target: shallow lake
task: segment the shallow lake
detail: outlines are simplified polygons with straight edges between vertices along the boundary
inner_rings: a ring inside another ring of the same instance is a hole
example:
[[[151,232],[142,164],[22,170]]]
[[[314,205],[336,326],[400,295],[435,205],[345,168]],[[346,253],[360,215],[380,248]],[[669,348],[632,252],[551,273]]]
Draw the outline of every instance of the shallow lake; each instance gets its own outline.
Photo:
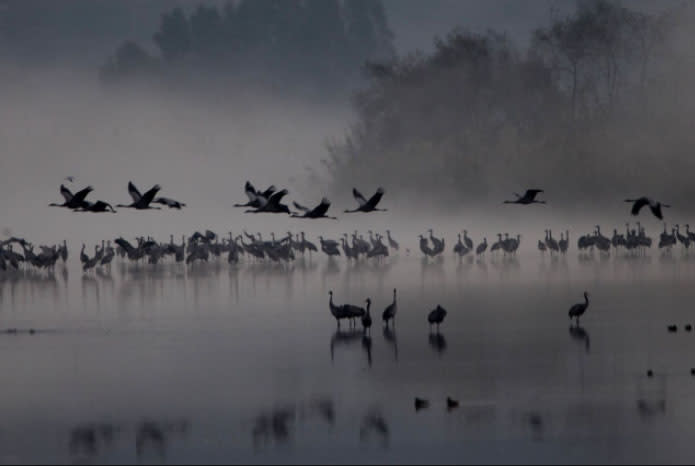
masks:
[[[695,334],[684,331],[685,324],[693,323],[695,259],[662,257],[654,250],[649,257],[580,260],[575,253],[555,260],[529,252],[513,259],[460,260],[451,256],[429,261],[402,253],[379,262],[350,263],[314,255],[284,266],[247,262],[232,268],[224,262],[189,267],[173,264],[137,266],[116,261],[110,269],[84,275],[72,259],[53,276],[22,274],[0,277],[0,371],[0,462],[66,462],[131,463],[231,462],[336,463],[359,462],[512,462],[516,463],[693,462],[695,445],[691,440],[695,418]],[[369,296],[375,323],[368,338],[344,322],[339,332],[328,308],[328,290],[334,290],[336,302],[362,305]],[[592,302],[579,327],[571,325],[566,311],[588,291]],[[396,328],[384,330],[380,314],[391,301],[393,288],[399,289]],[[449,311],[439,334],[430,331],[426,316],[438,303]],[[429,408],[415,411],[414,397],[430,400]],[[457,409],[447,409],[447,396],[461,403]],[[669,324],[679,325],[677,334],[666,332]]]

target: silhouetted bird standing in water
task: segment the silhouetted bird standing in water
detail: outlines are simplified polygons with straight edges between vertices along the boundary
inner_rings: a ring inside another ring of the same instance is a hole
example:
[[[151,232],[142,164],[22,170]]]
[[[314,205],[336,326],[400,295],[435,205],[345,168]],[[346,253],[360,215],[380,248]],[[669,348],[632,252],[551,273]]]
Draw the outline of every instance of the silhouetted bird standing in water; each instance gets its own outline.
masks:
[[[329,301],[329,308],[332,315],[337,321],[338,328],[340,328],[340,321],[344,319],[348,319],[349,317],[343,305],[335,305],[333,302],[333,291],[329,291],[330,300]]]
[[[635,216],[639,215],[640,212],[643,207],[648,206],[654,216],[660,220],[663,220],[663,215],[662,208],[669,208],[672,206],[655,201],[653,199],[646,197],[641,197],[637,199],[628,199],[624,202],[633,203],[631,214]]]
[[[390,230],[386,230],[388,242],[389,242],[389,247],[397,251],[399,250],[399,246],[398,242],[393,239],[391,235],[391,231]]]
[[[546,204],[546,201],[536,200],[537,195],[545,191],[538,189],[530,189],[522,196],[518,195],[520,194],[514,193],[517,199],[513,201],[504,201],[505,204],[516,204],[525,205],[537,203],[540,204]]]
[[[586,311],[589,306],[589,299],[588,292],[584,293],[585,302],[576,304],[569,310],[569,319],[576,318],[576,324],[579,325],[580,318]]]
[[[371,300],[369,297],[366,301],[367,307],[366,307],[364,315],[362,315],[361,319],[363,327],[365,334],[370,332],[370,331],[372,324],[372,319],[370,314]]]
[[[352,210],[345,210],[346,213],[362,212],[367,213],[377,211],[386,211],[386,209],[379,209],[376,207],[381,200],[384,194],[384,189],[380,187],[374,195],[368,200],[360,193],[357,189],[353,188],[353,196],[357,201],[359,205],[356,209]]]
[[[439,305],[433,310],[429,313],[428,317],[428,321],[430,325],[430,330],[432,325],[437,325],[437,331],[439,331],[440,324],[443,322],[448,312]]]
[[[476,249],[476,253],[477,255],[481,255],[486,252],[486,251],[488,247],[487,239],[485,238],[484,238],[482,243],[480,243]]]
[[[389,325],[389,321],[393,320],[395,327],[395,318],[398,309],[397,304],[397,291],[395,288],[393,291],[393,301],[384,311],[382,317],[385,324],[387,326]]]

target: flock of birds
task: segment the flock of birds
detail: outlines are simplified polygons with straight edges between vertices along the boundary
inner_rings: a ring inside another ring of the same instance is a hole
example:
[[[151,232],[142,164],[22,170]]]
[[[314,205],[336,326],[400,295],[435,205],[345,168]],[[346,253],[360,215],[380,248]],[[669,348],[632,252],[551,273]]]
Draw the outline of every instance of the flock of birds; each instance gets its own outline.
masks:
[[[236,236],[232,233],[221,236],[207,229],[204,233],[196,232],[190,237],[182,236],[180,242],[176,242],[172,234],[169,242],[157,242],[152,238],[139,237],[132,241],[121,237],[102,242],[94,247],[93,255],[88,254],[86,245],[82,245],[80,260],[84,271],[110,266],[116,257],[137,264],[145,263],[155,265],[164,262],[192,264],[226,259],[229,264],[239,264],[244,256],[247,260],[286,264],[290,263],[298,257],[320,252],[330,258],[341,257],[357,261],[366,259],[383,260],[402,248],[389,229],[383,234],[369,230],[365,236],[357,231],[343,234],[338,240],[318,236],[318,242],[309,241],[304,232],[296,233],[288,232],[281,237],[272,232],[269,238],[264,238],[262,233],[251,234],[245,231]],[[23,238],[12,237],[0,243],[0,272],[28,267],[38,270],[52,271],[58,262],[66,262],[69,255],[67,243],[35,246]],[[642,254],[655,243],[639,222],[634,229],[627,223],[624,235],[616,229],[610,238],[602,234],[601,227],[597,225],[593,232],[580,236],[576,243],[581,258],[598,251],[603,256],[613,251]],[[489,244],[486,237],[476,245],[467,230],[463,230],[450,252],[461,258],[474,255],[481,259],[488,251],[492,254],[515,255],[521,244],[522,236],[498,233],[496,242]],[[657,247],[665,253],[671,253],[679,244],[686,254],[695,242],[695,235],[686,224],[684,232],[678,224],[670,228],[665,224],[658,240]],[[554,238],[552,230],[547,229],[543,238],[538,240],[537,247],[542,254],[566,254],[570,248],[570,231],[561,232],[559,240]],[[419,248],[425,259],[443,255],[446,250],[446,238],[435,236],[431,228],[426,235],[419,235]]]
[[[297,202],[292,202],[297,212],[292,212],[289,206],[283,203],[284,197],[290,193],[287,189],[279,190],[273,185],[262,191],[255,188],[248,180],[244,188],[248,201],[242,204],[234,204],[235,207],[247,207],[246,213],[285,213],[294,218],[313,219],[320,219],[324,218],[337,220],[337,217],[329,216],[328,212],[332,203],[325,197],[313,208],[307,207]],[[119,208],[130,208],[138,210],[158,210],[162,208],[152,205],[157,204],[181,210],[186,204],[167,197],[158,196],[161,186],[157,184],[143,194],[131,180],[128,184],[128,192],[132,199],[132,203],[115,205]],[[92,185],[74,193],[61,183],[59,191],[65,200],[62,204],[54,203],[48,205],[54,207],[61,207],[77,211],[101,213],[106,212],[117,212],[112,205],[102,200],[91,202],[86,199],[93,190]],[[346,209],[344,213],[367,213],[388,211],[378,207],[385,193],[384,188],[380,187],[369,199],[354,187],[352,193],[358,205],[355,209]],[[636,216],[643,208],[648,206],[655,217],[663,221],[663,208],[671,207],[646,197],[625,200],[632,205],[631,213]],[[546,201],[537,199],[538,195],[545,191],[538,189],[529,189],[522,195],[514,193],[516,199],[503,201],[507,204],[528,205],[533,204],[546,204]],[[67,181],[74,182],[74,177],[67,177]]]
[[[324,197],[317,206],[310,208],[296,202],[292,202],[297,212],[292,212],[287,204],[283,204],[283,198],[290,192],[286,189],[279,190],[273,185],[263,191],[257,190],[248,180],[245,185],[245,191],[248,201],[243,204],[235,204],[234,207],[247,207],[246,213],[286,213],[295,218],[314,219],[324,218],[336,220],[338,218],[326,215],[332,203]],[[91,185],[74,193],[62,183],[59,190],[64,199],[63,203],[52,203],[48,206],[66,208],[74,211],[100,213],[107,212],[116,213],[114,206],[107,202],[100,200],[92,202],[86,199],[94,189]],[[131,180],[128,184],[128,192],[132,199],[132,203],[115,205],[116,208],[130,208],[138,210],[158,210],[162,208],[152,204],[158,204],[180,210],[187,204],[167,197],[158,196],[161,186],[155,185],[143,194]],[[378,188],[375,194],[368,199],[358,189],[353,189],[353,196],[359,205],[354,209],[344,211],[348,213],[361,212],[366,213],[386,210],[377,207],[384,194],[383,188]],[[67,181],[74,181],[74,177],[67,177]]]

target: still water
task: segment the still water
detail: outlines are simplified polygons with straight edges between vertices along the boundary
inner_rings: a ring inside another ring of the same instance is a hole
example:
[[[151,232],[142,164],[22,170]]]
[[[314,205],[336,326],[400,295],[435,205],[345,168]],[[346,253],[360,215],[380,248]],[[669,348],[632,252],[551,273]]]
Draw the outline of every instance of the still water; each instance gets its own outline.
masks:
[[[572,255],[554,260],[529,253],[513,260],[462,261],[451,257],[427,261],[402,254],[381,262],[352,264],[315,255],[286,266],[247,263],[233,268],[224,263],[188,267],[181,265],[137,266],[116,262],[110,270],[84,275],[72,259],[54,275],[0,276],[0,329],[18,329],[19,334],[0,333],[0,460],[4,463],[66,462],[81,463],[281,462],[285,463],[412,462],[694,462],[695,380],[695,334],[684,331],[684,324],[693,323],[695,260],[662,258],[654,251],[651,257],[586,261]],[[344,323],[340,332],[328,309],[328,290],[334,290],[336,302],[362,305],[370,297],[375,325],[368,339]],[[571,326],[566,312],[588,289],[592,303],[579,328]],[[391,301],[393,288],[398,288],[399,310],[395,330],[383,330],[380,314]],[[450,311],[439,335],[430,333],[425,317],[438,303]],[[430,408],[415,412],[414,397],[429,399]],[[459,409],[447,410],[448,396],[461,402]],[[669,324],[678,324],[679,333],[667,333]]]

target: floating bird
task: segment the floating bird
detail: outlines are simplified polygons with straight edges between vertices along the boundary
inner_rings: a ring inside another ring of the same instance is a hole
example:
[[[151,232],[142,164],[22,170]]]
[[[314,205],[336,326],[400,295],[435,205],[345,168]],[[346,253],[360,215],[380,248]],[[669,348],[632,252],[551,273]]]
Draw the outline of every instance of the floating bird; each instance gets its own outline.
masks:
[[[635,216],[639,215],[640,212],[643,207],[648,206],[654,216],[660,220],[663,220],[663,215],[662,208],[669,208],[672,206],[665,204],[660,203],[662,202],[657,202],[647,197],[641,197],[637,199],[628,199],[624,202],[633,203],[631,214]]]
[[[140,192],[132,182],[128,182],[128,191],[133,200],[133,203],[129,205],[118,205],[115,207],[124,208],[132,208],[138,210],[159,210],[159,207],[151,207],[150,205],[161,188],[159,185],[156,185],[149,190],[143,195]]]
[[[321,201],[319,205],[312,209],[310,209],[296,202],[293,203],[295,207],[304,213],[302,215],[292,214],[292,217],[296,218],[317,219],[322,218],[326,218],[336,220],[338,218],[325,215],[330,207],[331,203],[328,199],[324,197]]]
[[[158,197],[152,202],[159,204],[164,205],[170,208],[175,209],[181,210],[184,207],[186,207],[186,204],[169,198],[163,197]]]
[[[86,197],[93,191],[93,187],[89,186],[80,191],[73,194],[68,188],[61,184],[60,188],[60,192],[66,201],[62,204],[52,203],[48,206],[57,207],[63,207],[71,209],[77,209],[83,207]]]
[[[357,189],[353,188],[353,196],[357,201],[359,205],[356,209],[352,210],[345,210],[346,213],[362,212],[367,213],[375,211],[386,211],[386,209],[379,209],[376,207],[381,200],[384,194],[384,189],[380,187],[374,195],[368,200],[360,193]]]
[[[459,402],[455,400],[454,401],[451,397],[447,397],[447,406],[448,410],[452,410],[458,408],[459,406]]]
[[[397,291],[395,288],[393,291],[393,301],[384,311],[382,316],[384,323],[388,326],[390,320],[393,320],[395,326],[395,317],[397,313],[398,309],[397,302]]]
[[[428,317],[428,321],[430,326],[435,325],[437,326],[437,331],[439,331],[439,326],[444,320],[448,312],[439,305],[435,309],[429,313]]]
[[[429,401],[424,399],[418,398],[416,396],[414,403],[416,412],[429,407]]]
[[[574,304],[569,311],[569,319],[575,318],[578,326],[580,317],[584,314],[589,306],[589,297],[587,292],[584,292],[585,303]]]
[[[542,193],[545,191],[538,189],[530,189],[522,196],[518,195],[520,194],[514,193],[517,199],[513,201],[504,201],[505,204],[515,204],[526,205],[535,203],[542,204],[546,204],[546,201],[542,201],[536,200],[536,196],[540,193]]]

